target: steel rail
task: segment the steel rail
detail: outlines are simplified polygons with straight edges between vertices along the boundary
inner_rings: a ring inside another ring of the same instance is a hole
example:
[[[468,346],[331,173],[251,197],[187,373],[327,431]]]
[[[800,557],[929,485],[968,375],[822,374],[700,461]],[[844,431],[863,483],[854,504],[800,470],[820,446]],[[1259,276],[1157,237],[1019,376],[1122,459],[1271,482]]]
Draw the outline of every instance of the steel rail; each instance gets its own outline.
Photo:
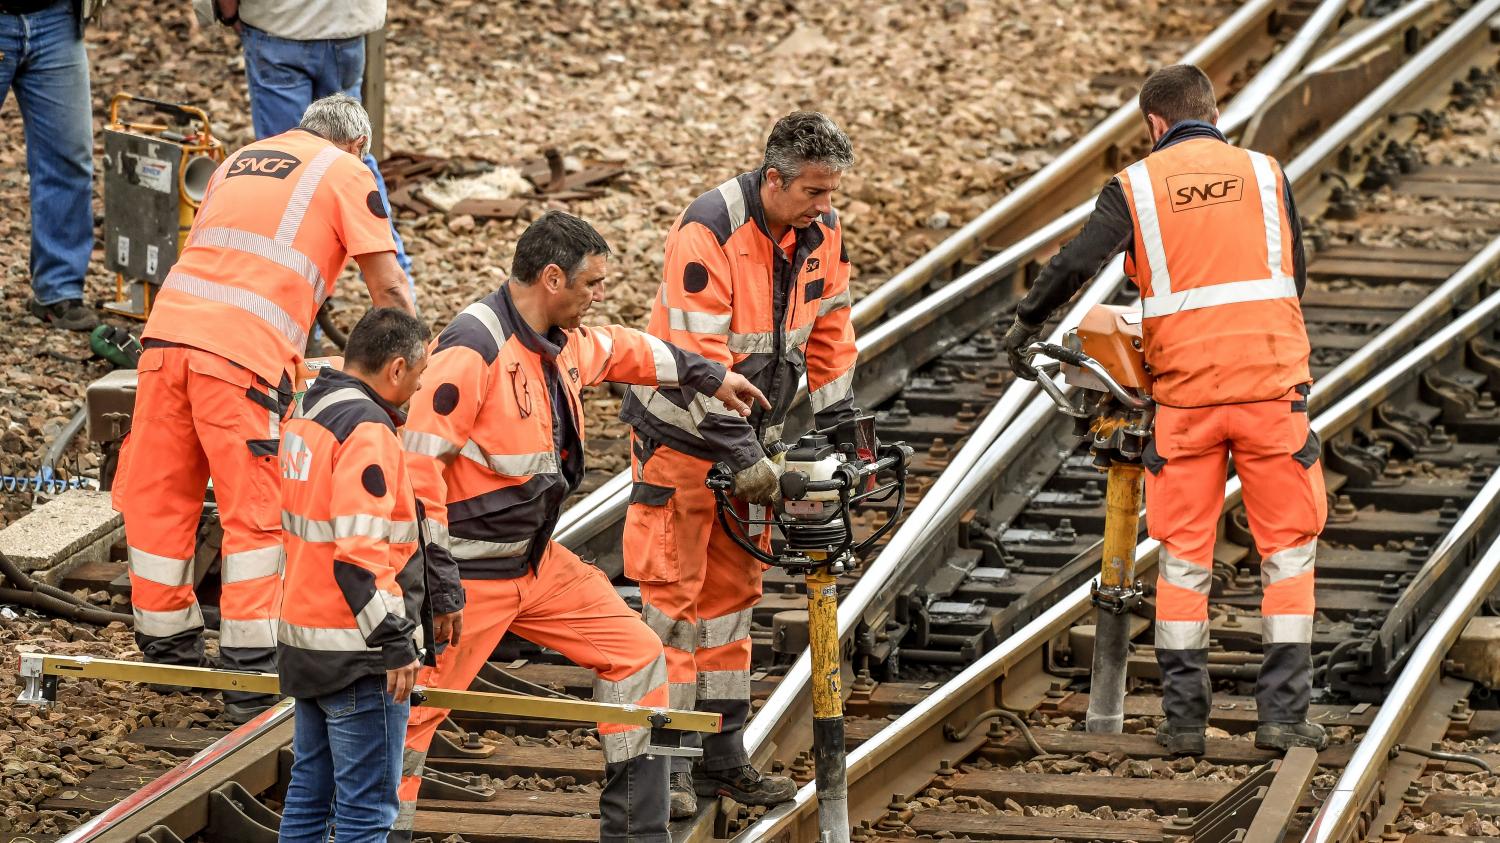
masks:
[[[861,333],[858,343],[860,365],[892,349],[906,333],[930,324],[953,307],[952,299],[930,297],[900,313],[902,334],[884,330],[878,339],[867,338],[863,332],[881,318],[890,305],[916,291],[938,271],[962,259],[994,234],[997,229],[1021,216],[1028,209],[1055,200],[1055,191],[1093,158],[1102,155],[1109,147],[1129,142],[1136,134],[1137,109],[1133,102],[1121,106],[1085,136],[975,219],[889,281],[862,297],[852,308],[851,320]],[[628,503],[629,471],[619,472],[560,515],[554,539],[575,550],[619,521]],[[1258,27],[1264,26],[1278,3],[1274,0],[1252,0],[1241,7],[1182,57],[1180,61],[1202,65],[1220,62]],[[1092,199],[1020,241],[1029,245],[1010,271],[1041,249],[1083,223],[1092,207]],[[805,383],[795,400],[801,404],[806,396]],[[930,318],[910,318],[931,309]],[[1007,253],[1018,254],[1014,245]]]
[[[1354,839],[1362,807],[1374,796],[1389,764],[1390,752],[1418,711],[1421,699],[1441,672],[1442,661],[1464,626],[1500,582],[1500,540],[1491,544],[1420,641],[1383,702],[1378,713],[1354,752],[1334,788],[1326,797],[1303,841],[1307,843],[1332,843]],[[1492,495],[1500,476],[1497,472],[1483,488]]]
[[[876,596],[887,589],[891,580],[917,550],[949,530],[985,491],[999,471],[1028,446],[1036,431],[1052,417],[1052,404],[1032,381],[1017,380],[1011,383],[883,549],[867,567],[849,595],[840,602],[839,635],[848,636],[860,622]],[[860,339],[876,354],[891,347],[936,309],[935,305],[966,300],[993,281],[1019,268],[1034,252],[1083,224],[1094,206],[1086,202],[947,285],[925,301],[935,304],[886,321]],[[804,651],[745,730],[747,749],[755,755],[776,728],[784,728],[811,675],[810,659]],[[1048,341],[1056,343],[1095,304],[1108,300],[1124,282],[1123,259],[1118,257],[1081,294]],[[1275,90],[1308,54],[1315,40],[1298,38],[1291,43],[1301,54],[1294,60],[1268,63],[1262,73],[1275,73],[1263,79],[1260,74],[1249,84],[1259,91]],[[1254,115],[1249,109],[1233,108],[1222,128],[1231,134],[1243,128]],[[990,453],[1003,436],[1009,437],[1000,454]]]
[[[1303,69],[1302,76],[1311,76],[1328,71],[1353,59],[1389,36],[1397,30],[1413,24],[1439,5],[1439,0],[1410,0],[1400,8],[1386,15],[1371,25],[1332,46],[1325,52],[1311,60]]]
[[[150,807],[182,785],[213,772],[216,766],[238,751],[292,720],[293,702],[287,699],[239,727],[99,814],[60,839],[59,843],[84,843],[101,839],[124,822]]]
[[[958,675],[848,755],[848,777],[852,803],[858,803],[854,790],[862,779],[890,760],[916,735],[937,728],[999,681],[1005,673],[1048,641],[1061,634],[1091,609],[1089,583],[1083,583],[1016,633],[994,647]],[[1345,429],[1437,361],[1456,350],[1500,316],[1500,292],[1495,293],[1364,382],[1354,386],[1368,365],[1340,367],[1313,386],[1309,399],[1313,431],[1326,440],[1330,433]],[[734,840],[747,842],[766,840],[809,818],[816,799],[815,787],[801,787],[794,801],[768,813]],[[1148,538],[1137,546],[1137,571],[1143,573],[1156,564],[1160,543]],[[1242,490],[1238,476],[1227,481],[1222,512],[1227,512],[1240,503]],[[1387,350],[1399,346],[1405,331],[1386,330],[1370,344]],[[1328,406],[1335,396],[1346,389],[1351,391]],[[1364,358],[1373,366],[1379,355]]]

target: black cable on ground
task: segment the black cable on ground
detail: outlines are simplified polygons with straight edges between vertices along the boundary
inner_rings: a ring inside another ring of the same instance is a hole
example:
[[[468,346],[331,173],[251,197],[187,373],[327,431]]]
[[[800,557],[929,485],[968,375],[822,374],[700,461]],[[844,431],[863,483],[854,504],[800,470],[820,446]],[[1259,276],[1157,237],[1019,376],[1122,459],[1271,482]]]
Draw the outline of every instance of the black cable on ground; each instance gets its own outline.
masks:
[[[60,588],[36,581],[22,570],[4,554],[0,552],[0,574],[16,588],[0,588],[0,601],[9,602],[76,620],[102,625],[117,621],[133,627],[133,616],[101,609]]]
[[[334,322],[331,309],[326,300],[317,313],[317,324],[323,331],[328,340],[341,351],[346,347],[348,337]]]

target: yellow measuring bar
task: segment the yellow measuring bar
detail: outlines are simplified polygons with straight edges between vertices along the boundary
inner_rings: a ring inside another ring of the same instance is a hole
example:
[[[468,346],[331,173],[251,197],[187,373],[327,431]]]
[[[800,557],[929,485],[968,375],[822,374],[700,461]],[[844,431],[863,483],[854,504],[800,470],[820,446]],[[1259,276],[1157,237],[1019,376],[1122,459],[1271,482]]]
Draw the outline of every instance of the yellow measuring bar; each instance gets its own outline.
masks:
[[[64,677],[99,679],[270,694],[280,693],[277,675],[32,652],[20,653],[20,675],[25,686],[17,702],[47,705],[55,700],[57,679]],[[457,711],[496,714],[543,719],[653,727],[681,731],[716,733],[722,730],[722,716],[716,713],[592,702],[580,700],[473,691],[418,688],[413,695],[413,704],[450,709]]]

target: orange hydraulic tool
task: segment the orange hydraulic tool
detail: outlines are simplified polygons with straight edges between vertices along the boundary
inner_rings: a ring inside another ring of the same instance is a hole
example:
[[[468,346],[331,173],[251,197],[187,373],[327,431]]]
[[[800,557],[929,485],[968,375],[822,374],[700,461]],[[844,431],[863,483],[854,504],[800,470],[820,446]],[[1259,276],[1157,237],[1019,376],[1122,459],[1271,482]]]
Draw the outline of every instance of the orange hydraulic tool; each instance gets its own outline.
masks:
[[[1155,406],[1150,397],[1152,379],[1142,351],[1140,310],[1098,304],[1085,315],[1076,329],[1064,337],[1063,345],[1037,343],[1028,348],[1028,358],[1043,356],[1055,361],[1037,366],[1039,384],[1063,412],[1077,419],[1080,436],[1087,436],[1096,467],[1107,472],[1106,513],[1100,575],[1093,589],[1093,602],[1098,611],[1087,723],[1089,732],[1116,733],[1122,732],[1129,637],[1128,613],[1138,603],[1141,591],[1135,579],[1135,557],[1142,500],[1142,454],[1150,438]],[[1082,394],[1075,403],[1051,377],[1059,372]]]

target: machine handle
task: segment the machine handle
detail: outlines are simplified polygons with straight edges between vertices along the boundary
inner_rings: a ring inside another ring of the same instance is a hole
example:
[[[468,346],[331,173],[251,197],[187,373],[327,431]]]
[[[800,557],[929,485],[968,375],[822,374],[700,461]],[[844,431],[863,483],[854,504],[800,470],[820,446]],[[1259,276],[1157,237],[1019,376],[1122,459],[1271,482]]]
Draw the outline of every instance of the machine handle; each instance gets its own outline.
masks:
[[[1118,383],[1105,367],[1088,355],[1050,343],[1033,343],[1025,352],[1028,364],[1037,356],[1042,356],[1087,370],[1098,378],[1121,404],[1132,410],[1145,410],[1152,406],[1152,401],[1135,395]],[[1089,415],[1067,401],[1061,390],[1049,375],[1056,370],[1056,366],[1045,366],[1037,367],[1039,384],[1066,414],[1085,419]]]
[[[133,101],[150,105],[156,112],[175,118],[184,123],[195,121],[201,124],[201,143],[211,143],[213,136],[207,112],[195,106],[171,102],[125,93],[117,93],[111,98],[109,108],[109,122],[114,125],[120,125],[119,109],[122,104]]]

